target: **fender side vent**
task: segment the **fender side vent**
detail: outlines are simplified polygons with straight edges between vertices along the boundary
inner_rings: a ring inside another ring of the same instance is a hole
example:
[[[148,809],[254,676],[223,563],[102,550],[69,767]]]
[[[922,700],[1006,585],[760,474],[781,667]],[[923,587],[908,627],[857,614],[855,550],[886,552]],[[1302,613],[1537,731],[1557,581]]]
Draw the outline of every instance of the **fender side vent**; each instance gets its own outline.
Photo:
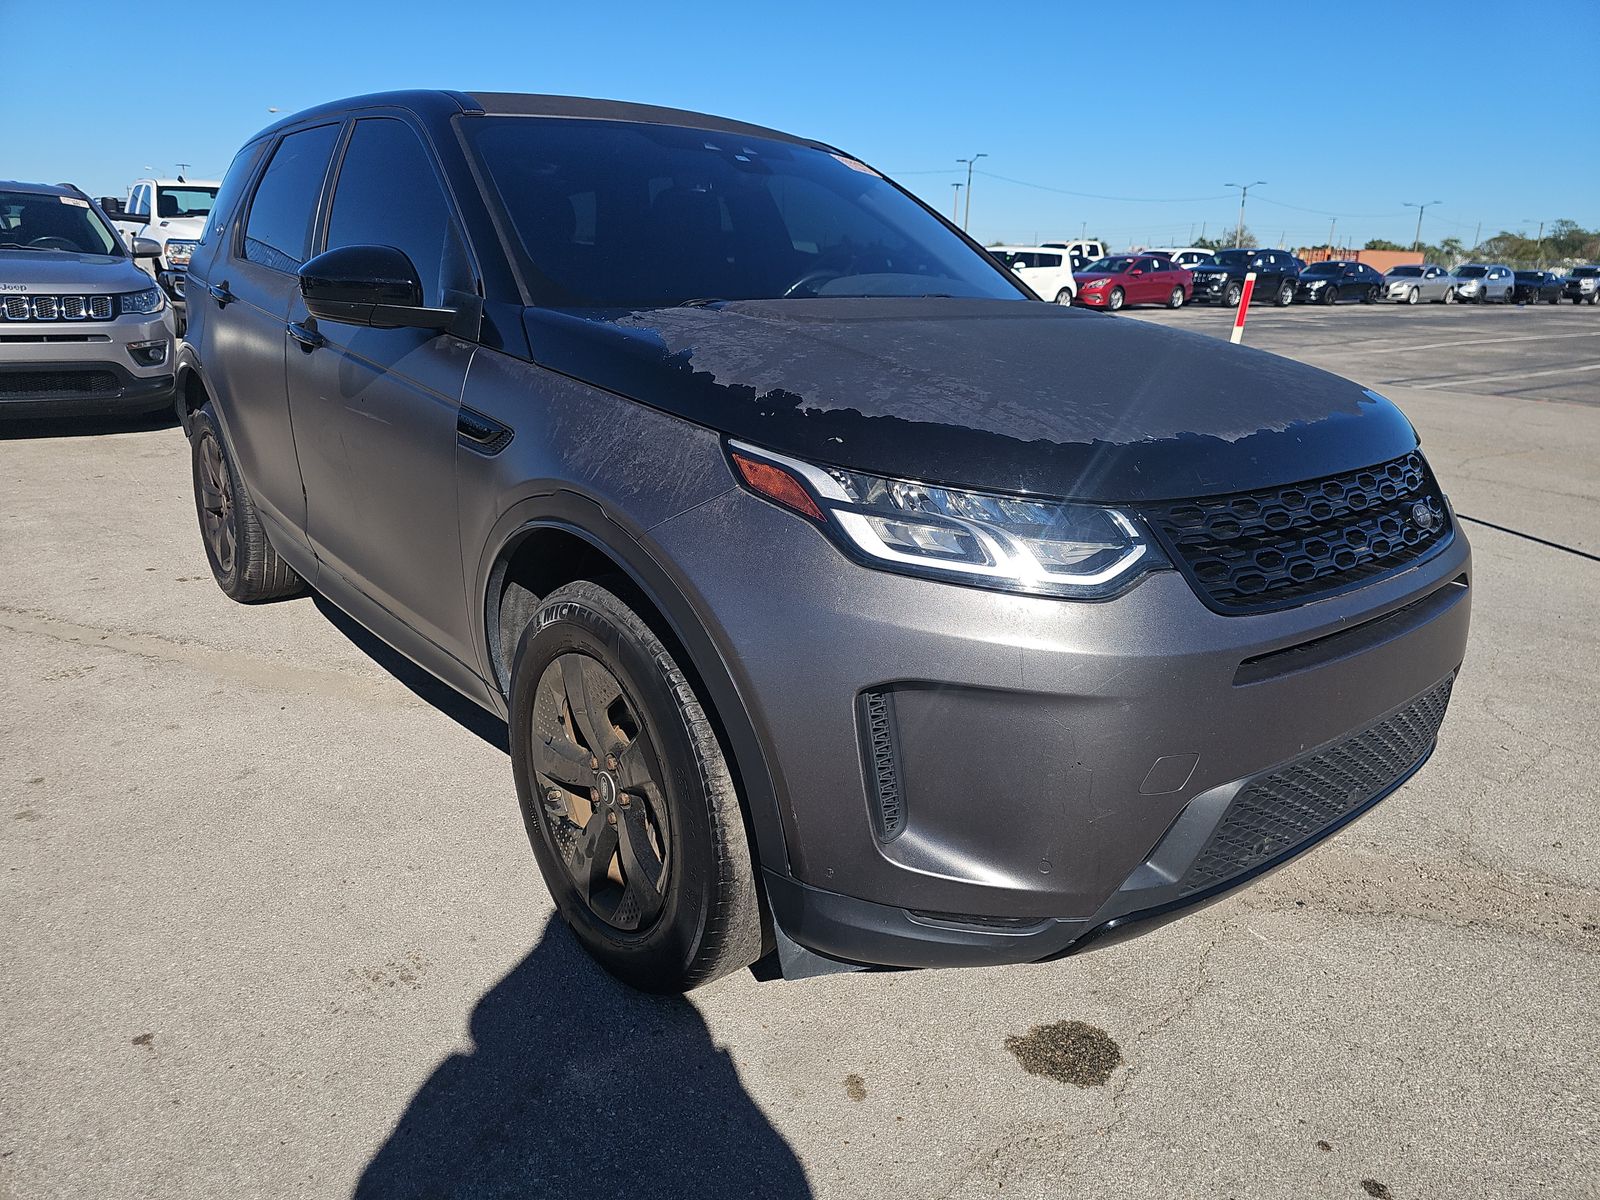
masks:
[[[903,831],[906,818],[905,802],[901,787],[892,693],[888,691],[870,691],[861,694],[859,712],[863,754],[874,823],[880,841],[889,842]]]
[[[457,422],[458,444],[481,454],[492,456],[503,450],[512,440],[513,430],[492,418],[464,406],[459,409]]]

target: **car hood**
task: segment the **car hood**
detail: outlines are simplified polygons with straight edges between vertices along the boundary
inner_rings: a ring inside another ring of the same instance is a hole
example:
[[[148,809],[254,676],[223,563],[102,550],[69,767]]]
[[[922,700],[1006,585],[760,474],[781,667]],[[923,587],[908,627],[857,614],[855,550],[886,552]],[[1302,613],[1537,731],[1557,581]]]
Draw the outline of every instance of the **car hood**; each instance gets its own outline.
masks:
[[[188,218],[168,218],[155,221],[141,230],[136,230],[135,236],[146,236],[164,242],[170,239],[191,239],[198,240],[204,233],[207,217],[190,217]]]
[[[1089,281],[1121,278],[1123,273],[1099,271],[1083,271],[1075,273],[1075,277],[1080,283]]]
[[[827,464],[945,484],[1106,501],[1138,501],[1223,493],[1306,480],[1383,461],[1415,448],[1416,434],[1394,405],[1348,380],[1280,357],[1193,333],[1043,303],[999,300],[838,298],[730,303],[722,306],[604,313],[528,309],[524,318],[533,359],[546,367],[772,450]]]
[[[52,251],[17,250],[0,249],[0,292],[90,294],[139,290],[151,286],[151,279],[127,257]]]

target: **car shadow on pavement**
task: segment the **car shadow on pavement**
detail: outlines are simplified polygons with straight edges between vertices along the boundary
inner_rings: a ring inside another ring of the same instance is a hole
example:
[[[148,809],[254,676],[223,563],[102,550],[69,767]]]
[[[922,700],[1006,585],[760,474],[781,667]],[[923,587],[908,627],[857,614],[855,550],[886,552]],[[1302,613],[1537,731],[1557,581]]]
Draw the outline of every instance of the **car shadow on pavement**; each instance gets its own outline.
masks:
[[[144,414],[71,417],[34,417],[28,418],[10,417],[0,420],[0,441],[10,440],[88,437],[144,432],[169,428],[178,429],[177,416],[171,407]]]
[[[643,995],[615,981],[588,958],[559,917],[553,917],[536,947],[479,1001],[470,1017],[471,1052],[452,1054],[416,1092],[388,1138],[369,1162],[354,1192],[356,1200],[463,1197],[809,1197],[812,1193],[795,1152],[744,1090],[728,1053],[714,1045],[697,1008],[684,998]]]
[[[504,752],[509,753],[508,731],[505,722],[460,694],[399,653],[320,594],[313,594],[313,601],[319,612],[360,651],[414,694],[479,738]]]

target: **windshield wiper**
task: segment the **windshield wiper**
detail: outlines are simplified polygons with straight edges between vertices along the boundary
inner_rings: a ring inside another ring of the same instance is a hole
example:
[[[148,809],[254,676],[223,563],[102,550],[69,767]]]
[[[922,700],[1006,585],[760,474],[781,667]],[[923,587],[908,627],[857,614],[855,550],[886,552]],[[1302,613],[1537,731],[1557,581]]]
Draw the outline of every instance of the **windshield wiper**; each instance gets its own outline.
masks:
[[[713,305],[729,303],[723,298],[710,297],[712,298],[695,298],[687,299],[676,304],[675,307],[705,307]]]
[[[41,247],[12,242],[4,242],[0,244],[0,248],[11,249],[21,249],[42,252],[58,248],[52,247]]]

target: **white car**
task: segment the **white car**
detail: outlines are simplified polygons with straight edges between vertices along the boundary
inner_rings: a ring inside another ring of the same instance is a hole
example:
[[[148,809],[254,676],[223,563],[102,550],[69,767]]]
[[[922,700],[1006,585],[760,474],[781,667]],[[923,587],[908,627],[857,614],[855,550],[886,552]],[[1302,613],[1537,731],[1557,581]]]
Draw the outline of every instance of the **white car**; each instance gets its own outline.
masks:
[[[213,180],[179,179],[140,179],[131,184],[126,199],[101,198],[101,206],[130,245],[134,236],[151,239],[160,247],[160,254],[148,268],[163,287],[181,317],[183,313],[186,275],[190,257],[201,236],[221,183]]]
[[[1039,248],[1049,250],[1064,250],[1067,254],[1069,263],[1074,270],[1081,270],[1090,263],[1106,256],[1107,252],[1104,242],[1094,239],[1087,239],[1060,243],[1045,243]]]
[[[1143,253],[1164,255],[1172,260],[1176,265],[1185,269],[1191,269],[1197,264],[1211,259],[1213,251],[1197,247],[1177,247],[1169,248],[1157,247],[1146,249]]]
[[[1068,252],[1065,247],[1023,246],[987,246],[988,252],[1008,268],[1041,298],[1065,305],[1070,305],[1077,293],[1077,286]]]

